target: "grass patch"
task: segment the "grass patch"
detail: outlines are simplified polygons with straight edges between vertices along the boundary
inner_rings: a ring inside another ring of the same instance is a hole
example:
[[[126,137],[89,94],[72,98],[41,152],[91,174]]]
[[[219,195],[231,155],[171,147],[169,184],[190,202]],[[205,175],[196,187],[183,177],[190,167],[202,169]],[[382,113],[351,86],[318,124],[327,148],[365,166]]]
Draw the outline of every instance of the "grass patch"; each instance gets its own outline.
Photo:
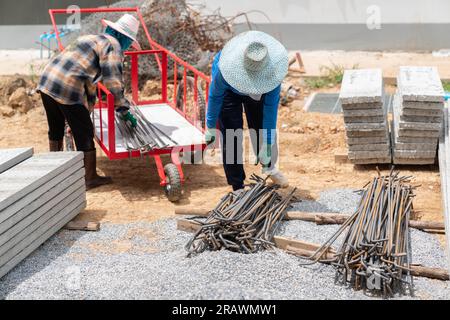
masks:
[[[315,78],[305,79],[305,83],[309,88],[318,89],[326,87],[333,87],[341,83],[343,78],[344,72],[347,68],[341,65],[335,64],[334,63],[330,66],[320,66],[320,70],[323,76]],[[351,69],[355,69],[358,68],[358,65],[354,65]]]
[[[446,92],[450,92],[450,81],[443,81],[442,83],[443,87]]]

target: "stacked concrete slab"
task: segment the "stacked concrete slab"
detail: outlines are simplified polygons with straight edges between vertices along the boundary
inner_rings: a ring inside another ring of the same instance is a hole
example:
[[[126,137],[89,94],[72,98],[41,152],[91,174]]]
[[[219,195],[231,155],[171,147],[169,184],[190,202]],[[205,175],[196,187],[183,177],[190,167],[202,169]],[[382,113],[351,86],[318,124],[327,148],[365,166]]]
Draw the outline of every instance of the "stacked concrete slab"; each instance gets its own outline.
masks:
[[[445,225],[445,229],[447,249],[448,267],[450,273],[450,211],[449,213],[450,205],[450,136],[449,138],[450,131],[449,127],[450,121],[450,114],[447,107],[444,110],[443,122],[443,126],[439,140],[438,159],[439,157],[439,167],[441,182],[441,194]]]
[[[393,100],[393,120],[391,127],[393,142],[393,160],[394,164],[433,164],[435,160],[439,136],[441,131],[444,102],[444,91],[436,67],[400,67],[397,83],[398,88]]]
[[[383,100],[383,82],[381,69],[362,69],[358,70],[345,70],[339,98],[342,105],[348,145],[348,157],[352,163],[357,164],[391,163],[391,156],[389,132],[387,118],[387,109],[384,105]]]
[[[77,215],[86,207],[83,154],[79,152],[56,152],[31,156],[28,148],[21,150],[0,150],[0,166],[8,161],[9,168],[0,174],[0,277],[3,276]]]

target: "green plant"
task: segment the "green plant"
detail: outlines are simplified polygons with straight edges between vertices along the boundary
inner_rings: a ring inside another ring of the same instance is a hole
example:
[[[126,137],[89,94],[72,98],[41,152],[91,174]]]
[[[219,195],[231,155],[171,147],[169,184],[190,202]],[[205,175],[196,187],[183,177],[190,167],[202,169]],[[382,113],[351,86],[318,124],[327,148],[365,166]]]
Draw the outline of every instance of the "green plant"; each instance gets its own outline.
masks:
[[[323,75],[319,77],[315,78],[306,79],[305,82],[307,86],[311,88],[318,89],[329,86],[330,87],[335,86],[341,83],[343,78],[344,72],[347,68],[342,65],[339,65],[332,62],[331,66],[320,66],[320,70]],[[358,68],[358,65],[352,65],[352,69]]]
[[[449,92],[450,90],[450,81],[444,81],[442,82],[444,90],[447,92]]]

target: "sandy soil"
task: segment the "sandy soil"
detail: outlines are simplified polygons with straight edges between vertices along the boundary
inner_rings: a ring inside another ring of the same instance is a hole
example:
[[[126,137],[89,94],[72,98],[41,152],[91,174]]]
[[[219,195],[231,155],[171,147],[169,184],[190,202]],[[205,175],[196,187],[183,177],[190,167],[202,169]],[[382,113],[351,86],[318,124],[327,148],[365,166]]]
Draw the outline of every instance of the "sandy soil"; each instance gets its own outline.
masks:
[[[399,65],[410,65],[437,66],[442,79],[450,79],[450,60],[446,54],[442,54],[429,52],[377,52],[357,51],[325,50],[304,51],[300,50],[304,64],[305,64],[306,76],[319,76],[322,72],[321,67],[326,66],[339,65],[348,68],[356,67],[361,68],[382,68],[384,77],[391,78],[395,78],[398,72]],[[41,59],[39,50],[33,49],[28,50],[0,50],[0,75],[6,75],[23,74],[31,76],[38,73],[47,60]],[[293,56],[296,52],[291,50],[290,55]],[[44,52],[44,58],[48,55]]]
[[[340,65],[346,68],[381,68],[383,71],[383,77],[395,79],[398,73],[399,67],[407,65],[422,66],[434,66],[438,67],[439,73],[442,79],[450,79],[450,58],[444,54],[425,52],[377,52],[355,51],[348,51],[332,50],[330,51],[300,51],[304,63],[307,76],[317,76],[321,75],[321,67],[324,66]],[[292,57],[295,52],[290,52]]]
[[[87,193],[88,209],[78,218],[98,221],[125,222],[140,220],[150,221],[163,217],[173,215],[175,206],[188,205],[206,207],[211,207],[230,189],[227,185],[221,165],[184,165],[186,180],[183,199],[177,204],[170,203],[165,197],[152,159],[144,159],[108,160],[98,147],[98,168],[101,173],[111,175],[115,181],[113,185],[100,187]],[[342,116],[313,113],[305,113],[303,109],[304,93],[286,107],[281,107],[279,120],[281,149],[280,168],[289,177],[291,185],[299,188],[298,195],[302,198],[315,199],[323,189],[343,187],[360,188],[377,173],[375,166],[354,166],[350,164],[335,164],[334,154],[345,150],[345,135]],[[35,107],[26,114],[17,114],[11,117],[0,117],[0,148],[8,148],[26,146],[33,146],[36,153],[47,151],[47,125],[44,110],[36,94],[33,98]],[[428,220],[442,221],[439,172],[438,166],[401,166],[397,168],[405,175],[413,175],[415,184],[419,185],[414,205],[419,217]],[[260,168],[248,163],[246,167],[247,177],[253,172],[259,174]],[[288,78],[295,85],[300,85],[302,79]],[[337,91],[339,88],[328,88],[327,91]],[[390,169],[386,166],[380,168],[383,172]]]

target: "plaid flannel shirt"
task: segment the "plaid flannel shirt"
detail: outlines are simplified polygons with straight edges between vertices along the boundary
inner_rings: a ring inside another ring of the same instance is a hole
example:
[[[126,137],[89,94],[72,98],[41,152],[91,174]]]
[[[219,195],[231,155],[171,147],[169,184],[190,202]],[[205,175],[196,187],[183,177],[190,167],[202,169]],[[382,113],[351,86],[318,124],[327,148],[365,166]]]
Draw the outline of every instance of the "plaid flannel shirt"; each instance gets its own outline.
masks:
[[[96,82],[101,81],[115,97],[115,106],[129,106],[129,103],[124,96],[123,73],[123,63],[124,57],[119,43],[114,37],[103,34],[101,35],[88,35],[79,37],[73,45],[68,47],[60,54],[54,57],[45,68],[41,77],[38,90],[50,96],[60,103],[68,105],[81,104],[85,105],[88,109],[92,109],[96,101],[97,94],[96,89]]]

